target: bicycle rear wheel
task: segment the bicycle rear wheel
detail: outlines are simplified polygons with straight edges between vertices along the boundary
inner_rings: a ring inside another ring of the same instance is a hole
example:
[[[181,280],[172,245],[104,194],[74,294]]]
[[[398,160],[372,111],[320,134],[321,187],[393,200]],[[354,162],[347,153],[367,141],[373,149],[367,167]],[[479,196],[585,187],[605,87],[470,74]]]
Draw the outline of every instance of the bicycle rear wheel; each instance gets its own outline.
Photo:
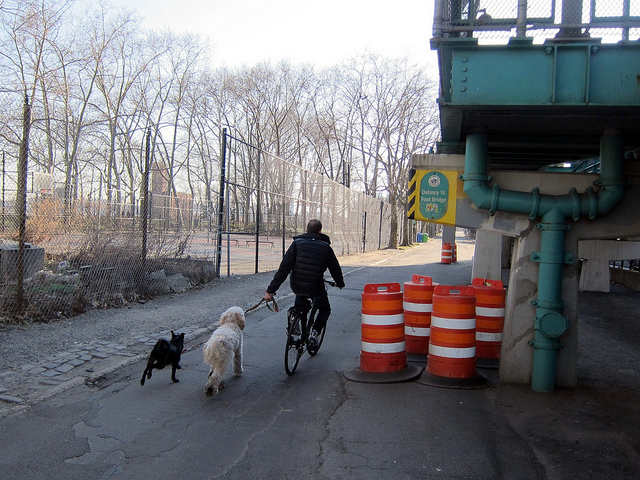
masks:
[[[287,331],[287,339],[285,349],[285,355],[284,364],[287,375],[292,375],[295,371],[298,365],[303,350],[302,347],[302,340],[301,335],[295,335],[296,324],[299,328],[300,318],[296,315],[291,323],[289,323],[289,327]]]

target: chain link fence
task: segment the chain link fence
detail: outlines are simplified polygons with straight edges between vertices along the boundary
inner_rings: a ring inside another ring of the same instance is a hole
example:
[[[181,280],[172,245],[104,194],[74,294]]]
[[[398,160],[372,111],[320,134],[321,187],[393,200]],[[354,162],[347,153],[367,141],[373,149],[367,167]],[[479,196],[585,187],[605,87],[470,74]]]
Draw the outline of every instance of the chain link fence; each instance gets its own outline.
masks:
[[[560,40],[573,39],[583,39],[588,42],[598,39],[607,43],[623,41],[637,41],[640,37],[640,2],[636,0],[436,0],[436,14],[434,24],[434,37],[473,37],[488,43],[505,41],[514,36],[531,37],[536,41],[555,38]]]
[[[275,270],[294,236],[304,233],[308,221],[315,218],[323,222],[323,232],[331,238],[332,246],[337,255],[346,255],[385,248],[389,245],[392,212],[389,204],[361,193],[255,147],[225,132],[227,159],[227,164],[222,197],[219,201],[222,207],[219,228],[220,274],[227,275],[260,272]],[[402,218],[403,212],[397,212],[398,218]]]
[[[95,196],[67,200],[60,194],[64,187],[49,178],[50,189],[41,189],[42,174],[27,175],[27,214],[25,220],[25,243],[21,249],[18,232],[21,216],[12,197],[18,187],[11,181],[4,183],[2,219],[0,223],[0,316],[6,320],[46,320],[73,315],[94,308],[118,306],[152,296],[173,291],[183,291],[191,285],[209,281],[215,277],[215,269],[211,260],[193,259],[188,254],[190,241],[202,234],[191,222],[180,225],[179,219],[188,220],[194,210],[188,203],[177,209],[172,198],[160,195],[150,196],[148,226],[145,230],[142,200],[127,192],[95,187]],[[12,179],[12,172],[6,172],[5,179]]]
[[[307,220],[320,218],[338,256],[388,247],[389,243],[391,210],[389,204],[360,193],[224,134],[229,146],[224,149],[224,166],[217,191],[214,182],[198,185],[199,195],[180,192],[180,179],[174,178],[175,189],[169,186],[170,173],[164,164],[147,159],[140,185],[136,189],[116,188],[104,179],[103,171],[88,164],[74,178],[71,196],[68,183],[52,174],[27,170],[26,178],[20,179],[17,156],[2,156],[2,214],[0,220],[0,317],[6,321],[35,320],[45,321],[76,314],[91,308],[116,307],[164,293],[184,291],[191,286],[206,283],[219,276],[250,274],[276,269],[293,236],[304,232]],[[26,216],[21,215],[21,195],[26,199]],[[199,197],[219,200],[203,201]]]

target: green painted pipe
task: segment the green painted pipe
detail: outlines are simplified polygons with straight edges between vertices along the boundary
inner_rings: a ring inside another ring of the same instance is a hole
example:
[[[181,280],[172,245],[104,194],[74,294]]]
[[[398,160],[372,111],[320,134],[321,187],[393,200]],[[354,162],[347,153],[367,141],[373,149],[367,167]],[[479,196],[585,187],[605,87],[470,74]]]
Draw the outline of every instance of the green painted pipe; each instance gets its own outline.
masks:
[[[562,272],[565,261],[564,242],[565,233],[568,228],[564,216],[557,210],[552,210],[543,216],[542,221],[536,227],[541,230],[541,240],[540,251],[532,254],[532,261],[539,262],[538,298],[534,302],[536,309],[535,329],[533,345],[534,349],[532,380],[531,386],[534,391],[543,392],[553,391],[555,387],[557,360],[557,352],[561,346],[559,338],[568,328],[568,321],[560,314],[565,305],[561,299],[562,287]]]
[[[622,161],[624,157],[624,143],[621,135],[606,135],[601,138],[601,177],[596,183],[600,188],[596,194],[590,187],[584,194],[579,194],[572,188],[567,195],[542,195],[537,188],[530,192],[522,192],[501,190],[497,184],[490,187],[487,183],[492,179],[487,174],[488,161],[487,156],[488,139],[486,134],[471,134],[467,136],[465,163],[465,172],[462,177],[464,181],[464,190],[474,205],[481,209],[486,209],[492,215],[499,211],[513,213],[528,213],[531,220],[541,217],[552,210],[557,210],[565,217],[571,217],[575,222],[582,216],[587,216],[592,220],[599,214],[608,213],[621,199],[624,192],[624,184],[622,172]]]
[[[462,177],[465,192],[476,207],[488,210],[491,216],[498,211],[525,214],[529,214],[530,221],[542,216],[542,222],[535,226],[541,230],[541,250],[532,254],[531,260],[539,263],[538,297],[534,302],[536,308],[535,331],[533,344],[534,350],[532,381],[532,389],[541,392],[552,392],[555,387],[557,360],[557,352],[561,345],[559,337],[568,330],[568,321],[561,313],[565,304],[561,301],[563,265],[566,261],[564,249],[564,235],[568,227],[565,218],[570,217],[575,221],[584,215],[593,220],[597,215],[609,212],[621,199],[624,192],[623,169],[624,145],[622,136],[614,132],[601,136],[601,173],[596,185],[600,187],[596,194],[590,187],[582,196],[573,188],[567,195],[552,196],[540,194],[537,186],[531,193],[500,190],[498,185],[489,186],[491,178],[488,174],[488,136],[482,133],[468,134],[466,141],[465,171]]]

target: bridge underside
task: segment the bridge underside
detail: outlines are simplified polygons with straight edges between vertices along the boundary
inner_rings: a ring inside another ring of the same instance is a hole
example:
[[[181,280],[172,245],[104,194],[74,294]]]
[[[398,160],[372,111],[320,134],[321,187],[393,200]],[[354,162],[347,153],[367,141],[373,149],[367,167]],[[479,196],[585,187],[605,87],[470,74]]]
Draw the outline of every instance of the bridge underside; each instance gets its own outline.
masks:
[[[640,119],[638,113],[640,102],[640,42],[601,45],[592,43],[573,44],[555,43],[535,45],[528,41],[515,41],[507,45],[493,46],[479,46],[476,39],[453,39],[434,42],[439,54],[441,72],[441,95],[439,99],[442,139],[438,147],[439,153],[463,154],[467,133],[482,132],[489,135],[489,156],[492,168],[511,170],[536,170],[547,165],[600,156],[600,137],[607,130],[617,130],[625,137],[626,151],[632,152],[640,147]]]
[[[482,131],[488,134],[489,140],[488,151],[491,168],[503,170],[537,170],[548,165],[599,157],[600,153],[600,139],[605,129],[624,131],[628,151],[637,150],[640,133],[638,107],[611,108],[607,107],[591,107],[586,116],[583,107],[503,107],[446,105],[441,107],[441,120],[443,127],[443,140],[438,146],[439,153],[463,154],[466,133]],[[448,135],[444,135],[446,127]]]

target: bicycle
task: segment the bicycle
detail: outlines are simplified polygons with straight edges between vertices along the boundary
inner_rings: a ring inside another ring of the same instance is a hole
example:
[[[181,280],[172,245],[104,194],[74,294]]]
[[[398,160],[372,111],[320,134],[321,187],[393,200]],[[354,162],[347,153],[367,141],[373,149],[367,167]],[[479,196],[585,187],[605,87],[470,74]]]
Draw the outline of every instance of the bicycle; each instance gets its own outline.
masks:
[[[284,362],[286,374],[290,376],[294,373],[303,354],[307,351],[310,356],[315,356],[319,350],[323,342],[326,331],[326,326],[318,333],[317,344],[317,349],[313,352],[308,350],[308,344],[309,334],[314,323],[317,313],[317,307],[310,297],[304,297],[305,306],[301,309],[295,307],[295,305],[289,308],[287,314],[287,339],[285,349],[285,357]],[[333,286],[337,285],[333,282],[324,279],[325,283]]]

